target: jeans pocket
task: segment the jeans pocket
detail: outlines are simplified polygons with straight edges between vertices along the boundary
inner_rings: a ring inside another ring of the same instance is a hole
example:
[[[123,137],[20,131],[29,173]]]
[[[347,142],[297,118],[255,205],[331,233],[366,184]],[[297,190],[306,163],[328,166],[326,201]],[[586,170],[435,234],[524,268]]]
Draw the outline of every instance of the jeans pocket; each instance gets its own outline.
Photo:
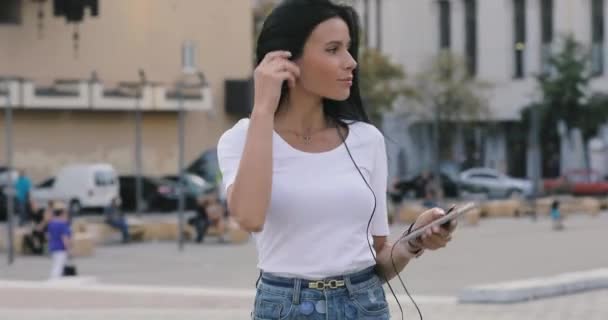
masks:
[[[389,313],[389,308],[383,287],[379,284],[363,289],[359,290],[353,293],[351,300],[352,304],[363,314],[369,316],[379,316],[384,315]]]
[[[262,291],[258,291],[255,301],[253,315],[253,320],[284,320],[288,318],[292,311],[293,305],[291,299],[286,296],[272,294],[266,293]]]

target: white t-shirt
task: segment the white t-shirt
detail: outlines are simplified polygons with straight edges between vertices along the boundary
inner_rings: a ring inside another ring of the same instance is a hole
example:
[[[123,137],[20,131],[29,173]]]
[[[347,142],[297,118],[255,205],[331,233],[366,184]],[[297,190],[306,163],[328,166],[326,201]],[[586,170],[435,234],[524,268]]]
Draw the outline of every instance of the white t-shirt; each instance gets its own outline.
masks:
[[[375,126],[362,122],[356,122],[349,125],[349,132],[346,138],[346,143],[361,172],[373,190],[377,200],[369,235],[365,235],[374,205],[374,197],[354,165],[344,144],[327,152],[311,153],[298,150],[291,146],[273,130],[273,169],[271,199],[263,230],[253,234],[258,250],[258,267],[266,272],[307,279],[316,279],[344,274],[360,270],[375,264],[366,237],[373,243],[371,236],[387,236],[389,232],[386,203],[387,181],[387,167],[386,148],[383,135]],[[250,119],[244,118],[223,134],[218,143],[218,159],[226,190],[234,182],[244,147]]]

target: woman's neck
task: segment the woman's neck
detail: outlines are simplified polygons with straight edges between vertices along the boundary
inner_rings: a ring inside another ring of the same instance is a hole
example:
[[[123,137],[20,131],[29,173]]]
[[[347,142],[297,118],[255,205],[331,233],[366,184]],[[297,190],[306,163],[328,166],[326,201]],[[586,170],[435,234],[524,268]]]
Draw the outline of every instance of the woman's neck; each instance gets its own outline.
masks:
[[[275,127],[278,131],[287,130],[303,133],[307,133],[319,131],[328,127],[328,122],[323,110],[323,105],[321,97],[308,94],[298,90],[290,90],[289,95],[281,107],[280,111],[275,116]]]

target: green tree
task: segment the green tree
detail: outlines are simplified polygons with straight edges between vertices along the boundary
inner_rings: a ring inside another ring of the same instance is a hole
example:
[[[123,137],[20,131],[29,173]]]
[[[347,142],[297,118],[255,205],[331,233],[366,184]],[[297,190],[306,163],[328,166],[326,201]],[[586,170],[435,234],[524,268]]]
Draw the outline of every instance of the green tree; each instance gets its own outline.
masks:
[[[433,125],[434,153],[434,166],[435,177],[439,177],[440,149],[440,142],[449,139],[453,133],[454,126],[464,122],[471,122],[481,119],[489,114],[488,100],[484,95],[485,91],[490,88],[489,84],[471,77],[463,60],[448,51],[442,51],[437,56],[433,57],[425,69],[416,76],[414,89],[416,101],[418,102],[419,113],[425,118],[432,120]]]
[[[608,101],[606,95],[593,94],[590,89],[591,73],[589,51],[569,35],[562,38],[560,49],[548,57],[548,72],[538,75],[537,82],[542,96],[542,100],[529,106],[523,113],[524,123],[529,123],[531,108],[538,108],[539,116],[539,133],[541,152],[545,156],[542,161],[543,176],[551,176],[559,174],[559,168],[554,160],[560,153],[560,139],[557,127],[558,121],[564,121],[568,130],[575,128],[581,128],[585,145],[589,139],[596,135],[599,124],[605,122],[608,117]],[[588,166],[588,155],[585,149],[585,158]]]
[[[407,78],[403,67],[390,61],[390,59],[379,51],[372,48],[363,48],[360,53],[358,71],[359,69],[360,88],[363,101],[371,120],[375,125],[380,126],[383,114],[392,110],[395,102],[401,97],[411,97],[415,95],[414,91],[406,82]]]
[[[465,64],[462,59],[447,51],[443,51],[433,58],[425,69],[416,76],[414,89],[416,93],[416,98],[422,113],[432,115],[439,120],[442,126],[448,125],[449,122],[460,121],[471,121],[480,119],[489,114],[488,102],[484,94],[490,87],[489,83],[477,79],[469,75]]]

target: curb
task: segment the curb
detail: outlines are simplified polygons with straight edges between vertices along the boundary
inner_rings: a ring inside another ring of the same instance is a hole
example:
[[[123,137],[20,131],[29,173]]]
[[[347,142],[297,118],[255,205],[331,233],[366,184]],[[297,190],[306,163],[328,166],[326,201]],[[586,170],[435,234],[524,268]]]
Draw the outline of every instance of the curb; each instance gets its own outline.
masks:
[[[469,287],[462,290],[458,295],[458,303],[514,303],[586,291],[608,288],[608,269],[596,269],[594,270],[560,274],[555,276],[542,278],[534,278],[510,282],[506,282]]]

